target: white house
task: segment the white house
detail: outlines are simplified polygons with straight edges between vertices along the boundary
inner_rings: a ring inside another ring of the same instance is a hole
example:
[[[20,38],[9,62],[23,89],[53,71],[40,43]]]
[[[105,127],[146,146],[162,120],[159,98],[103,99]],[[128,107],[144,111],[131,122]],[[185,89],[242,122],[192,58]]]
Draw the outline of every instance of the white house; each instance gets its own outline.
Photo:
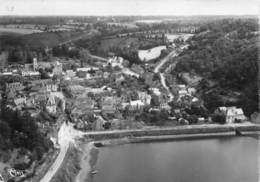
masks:
[[[132,109],[139,109],[143,108],[145,104],[140,100],[136,100],[134,101],[130,101],[130,104],[129,104]]]
[[[110,58],[108,61],[109,64],[113,67],[119,66],[120,68],[122,66],[124,59],[121,57],[115,57],[117,56]]]
[[[22,71],[21,74],[23,76],[27,76],[31,77],[36,76],[40,76],[40,73],[37,71]]]
[[[187,95],[188,95],[188,94],[187,90],[180,90],[178,91],[179,97],[179,98],[183,97]]]
[[[244,121],[246,118],[244,114],[242,109],[241,108],[233,107],[219,107],[218,110],[223,113],[225,114],[226,118],[226,122],[229,123],[234,123],[236,119],[239,120]]]
[[[146,105],[150,105],[152,97],[148,94],[145,92],[138,92],[138,96],[141,101]]]
[[[246,118],[244,114],[242,109],[241,108],[231,107],[227,107],[226,120],[227,123],[234,123],[235,120],[238,119],[236,120],[240,120],[242,121],[246,119]]]
[[[160,96],[161,94],[160,90],[157,88],[149,88],[149,90],[151,90],[155,95]]]

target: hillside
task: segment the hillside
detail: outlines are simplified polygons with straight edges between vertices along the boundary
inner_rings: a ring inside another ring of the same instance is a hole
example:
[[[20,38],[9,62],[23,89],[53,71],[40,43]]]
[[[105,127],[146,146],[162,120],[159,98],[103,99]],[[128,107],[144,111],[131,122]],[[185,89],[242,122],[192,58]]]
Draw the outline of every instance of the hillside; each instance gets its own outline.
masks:
[[[58,45],[64,43],[71,41],[77,41],[75,40],[90,38],[98,34],[99,34],[99,32],[95,30],[90,30],[92,31],[82,32],[50,32],[38,33],[26,35],[13,34],[13,33],[9,34],[5,34],[1,36],[0,37],[0,50],[9,47],[26,46],[32,49],[36,49],[48,47],[53,47]]]
[[[196,73],[204,78],[204,80],[200,85],[201,96],[204,100],[207,108],[212,111],[217,107],[223,105],[235,105],[243,108],[244,112],[248,116],[257,110],[258,97],[257,96],[257,78],[258,68],[257,64],[258,56],[257,45],[258,41],[257,36],[258,27],[256,19],[247,19],[239,20],[228,19],[205,24],[201,29],[203,32],[193,37],[190,41],[190,46],[188,50],[184,51],[178,59],[179,62],[172,74],[184,72]]]

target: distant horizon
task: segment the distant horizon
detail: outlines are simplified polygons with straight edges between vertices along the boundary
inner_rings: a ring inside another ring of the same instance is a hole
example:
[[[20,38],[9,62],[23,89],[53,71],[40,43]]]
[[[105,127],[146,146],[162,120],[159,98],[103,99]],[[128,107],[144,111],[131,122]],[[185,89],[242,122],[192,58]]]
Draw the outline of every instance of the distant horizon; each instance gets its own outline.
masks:
[[[259,15],[259,0],[22,0],[0,0],[1,7],[0,8],[0,15],[3,16],[71,16],[199,16],[204,15],[208,16],[213,15],[217,16],[233,15]]]
[[[235,14],[228,14],[224,15],[218,14],[214,14],[206,15],[208,14],[190,15],[130,15],[132,14],[126,15],[90,15],[65,15],[59,14],[61,15],[39,15],[41,14],[35,15],[24,15],[20,14],[14,15],[1,15],[0,13],[0,17],[149,17],[147,18],[152,17],[158,18],[163,17],[204,17],[202,16],[208,17],[212,16],[212,17],[216,16],[217,17],[226,17],[231,16],[236,17],[251,16],[255,16],[259,17],[259,15],[257,14],[243,14],[239,15]]]

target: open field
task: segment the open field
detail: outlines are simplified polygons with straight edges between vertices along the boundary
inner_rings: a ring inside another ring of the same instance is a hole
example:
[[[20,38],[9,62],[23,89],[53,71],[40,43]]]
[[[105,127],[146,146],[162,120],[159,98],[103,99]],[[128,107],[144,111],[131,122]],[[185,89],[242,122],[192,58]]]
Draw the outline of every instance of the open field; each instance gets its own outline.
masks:
[[[167,34],[165,35],[170,42],[172,42],[176,39],[181,38],[185,41],[192,36],[194,35],[192,34]]]
[[[8,28],[0,27],[0,35],[3,33],[14,33],[26,35],[27,34],[40,33],[44,31],[34,29],[30,29],[16,28]]]
[[[138,28],[138,26],[137,26],[133,23],[120,23],[110,22],[112,23],[107,23],[108,25],[112,25],[124,27],[132,29],[133,28]]]
[[[162,50],[166,49],[166,46],[158,46],[151,49],[145,50],[139,50],[138,53],[139,59],[143,61],[148,61],[158,58],[160,55]]]
[[[2,44],[2,46],[6,46],[14,44],[18,44],[23,46],[27,46],[31,48],[37,48],[52,47],[57,46],[61,44],[69,43],[71,41],[76,41],[80,39],[89,39],[93,37],[99,33],[98,31],[94,30],[86,32],[46,32],[33,34],[29,34],[23,35],[15,33],[7,33],[1,35],[1,31],[0,34],[0,41]]]
[[[98,48],[99,51],[112,51],[109,49],[118,48],[122,49],[124,48],[129,49],[129,48],[137,50],[140,49],[147,49],[155,47],[161,44],[159,43],[161,42],[150,40],[139,40],[138,38],[134,37],[126,37],[122,38],[116,37],[112,37],[114,38],[108,38],[102,39]]]
[[[136,38],[110,38],[108,39],[104,39],[102,40],[100,45],[100,49],[106,51],[113,47],[134,47],[138,45],[138,39]]]

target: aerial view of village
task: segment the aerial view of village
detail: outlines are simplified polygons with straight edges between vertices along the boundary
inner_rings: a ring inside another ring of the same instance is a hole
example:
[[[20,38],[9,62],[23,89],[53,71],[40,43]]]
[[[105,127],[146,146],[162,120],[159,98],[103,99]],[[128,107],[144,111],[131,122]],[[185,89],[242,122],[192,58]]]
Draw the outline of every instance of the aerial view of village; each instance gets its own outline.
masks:
[[[257,48],[259,32],[258,17],[254,15],[234,15],[158,16],[68,16],[9,16],[0,16],[0,182],[84,182],[88,181],[101,182],[156,182],[161,181],[170,182],[174,181],[217,182],[251,182],[258,181],[258,132],[260,128],[259,101],[258,52]]]

